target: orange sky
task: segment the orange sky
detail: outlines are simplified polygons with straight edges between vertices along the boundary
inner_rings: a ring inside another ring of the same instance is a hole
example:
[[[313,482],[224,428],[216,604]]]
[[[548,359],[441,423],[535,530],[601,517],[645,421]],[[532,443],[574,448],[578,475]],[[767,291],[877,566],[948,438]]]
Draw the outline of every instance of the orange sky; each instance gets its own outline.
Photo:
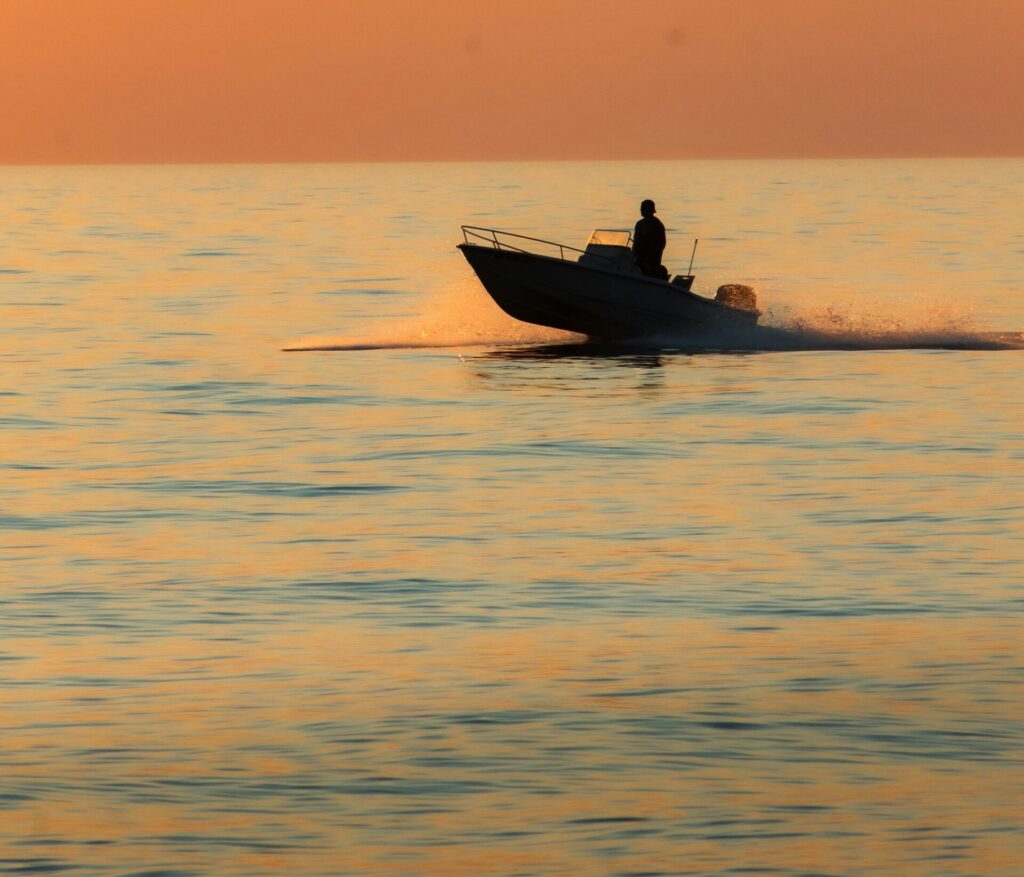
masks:
[[[0,163],[362,160],[947,155],[1024,155],[1024,3],[1019,0],[465,0],[0,0]]]

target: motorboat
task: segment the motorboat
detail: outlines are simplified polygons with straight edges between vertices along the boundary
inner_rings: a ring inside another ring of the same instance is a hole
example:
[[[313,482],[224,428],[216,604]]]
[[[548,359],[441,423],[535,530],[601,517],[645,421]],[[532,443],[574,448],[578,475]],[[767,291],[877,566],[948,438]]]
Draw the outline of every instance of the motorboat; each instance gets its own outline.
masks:
[[[735,283],[720,287],[713,299],[692,292],[693,274],[689,273],[668,280],[645,275],[634,262],[631,251],[632,235],[629,230],[601,229],[593,231],[583,249],[507,231],[464,225],[462,229],[464,240],[458,246],[490,296],[505,313],[523,322],[570,331],[603,341],[628,341],[655,337],[698,338],[728,330],[755,326],[759,317],[753,289]]]

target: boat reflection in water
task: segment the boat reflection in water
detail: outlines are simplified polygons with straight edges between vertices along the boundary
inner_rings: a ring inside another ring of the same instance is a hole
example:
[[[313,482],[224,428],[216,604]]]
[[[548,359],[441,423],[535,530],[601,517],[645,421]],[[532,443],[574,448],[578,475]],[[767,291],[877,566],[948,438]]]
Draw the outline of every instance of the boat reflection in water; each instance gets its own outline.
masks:
[[[714,300],[692,293],[693,275],[687,274],[664,280],[644,275],[632,259],[629,230],[595,230],[584,249],[493,229],[462,225],[464,242],[458,245],[488,293],[505,313],[524,322],[574,332],[605,341],[629,341],[668,335],[677,338],[699,338],[729,330],[754,327],[760,315],[752,288],[738,285],[721,286]]]

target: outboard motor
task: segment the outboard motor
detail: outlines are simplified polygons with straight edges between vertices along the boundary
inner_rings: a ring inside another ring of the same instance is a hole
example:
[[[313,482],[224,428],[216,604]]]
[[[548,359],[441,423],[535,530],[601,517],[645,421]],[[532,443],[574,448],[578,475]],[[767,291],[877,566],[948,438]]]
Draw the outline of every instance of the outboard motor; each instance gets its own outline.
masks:
[[[740,284],[726,284],[719,287],[716,293],[715,301],[732,308],[743,311],[756,312],[757,308],[755,291],[752,287]]]

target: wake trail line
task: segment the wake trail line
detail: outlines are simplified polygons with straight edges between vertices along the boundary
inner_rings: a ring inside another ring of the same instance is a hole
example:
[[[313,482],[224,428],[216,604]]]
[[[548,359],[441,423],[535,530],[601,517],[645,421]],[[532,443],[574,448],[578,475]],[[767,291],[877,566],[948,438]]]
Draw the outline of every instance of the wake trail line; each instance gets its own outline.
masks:
[[[614,343],[604,342],[564,333],[559,337],[538,338],[517,336],[477,338],[439,338],[321,339],[297,342],[281,349],[286,352],[329,352],[475,347],[556,345],[567,349],[577,348],[582,352],[596,345],[605,350],[620,349],[678,350],[688,352],[803,352],[826,351],[941,350],[975,351],[1024,350],[1024,332],[936,332],[932,331],[886,332],[832,332],[817,330],[796,330],[765,326],[745,330],[703,335],[699,338],[669,335]]]

